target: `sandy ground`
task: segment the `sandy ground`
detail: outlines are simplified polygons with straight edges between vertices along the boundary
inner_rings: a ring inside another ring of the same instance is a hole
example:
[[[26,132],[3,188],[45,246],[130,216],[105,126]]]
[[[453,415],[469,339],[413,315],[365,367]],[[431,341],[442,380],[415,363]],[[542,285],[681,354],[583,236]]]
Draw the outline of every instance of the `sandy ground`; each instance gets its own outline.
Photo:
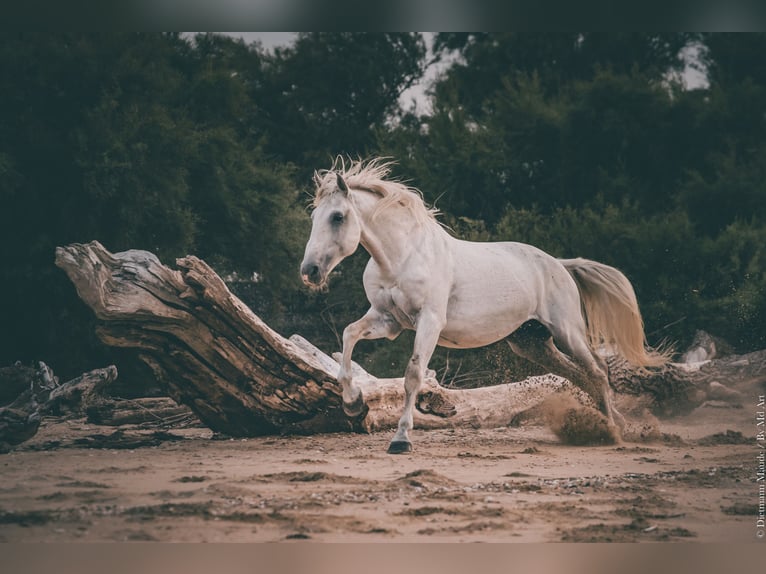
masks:
[[[135,428],[116,430],[79,421],[46,420],[38,435],[13,452],[0,456],[0,541],[182,541],[453,542],[652,541],[741,542],[756,541],[757,485],[756,397],[738,407],[708,404],[681,418],[660,421],[661,436],[649,442],[626,442],[617,446],[565,446],[538,420],[514,428],[414,431],[414,453],[392,456],[385,453],[391,434],[355,435],[341,434],[220,440],[202,427],[164,432]]]

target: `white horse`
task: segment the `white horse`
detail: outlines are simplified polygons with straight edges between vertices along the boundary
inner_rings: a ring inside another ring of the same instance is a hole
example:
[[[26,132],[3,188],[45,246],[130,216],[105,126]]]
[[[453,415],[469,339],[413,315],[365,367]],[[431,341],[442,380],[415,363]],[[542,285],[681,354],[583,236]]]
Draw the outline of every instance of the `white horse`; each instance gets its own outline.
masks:
[[[415,330],[414,348],[405,373],[405,406],[388,453],[407,453],[412,447],[409,436],[417,393],[436,345],[457,348],[475,348],[506,339],[514,352],[541,365],[582,388],[614,426],[615,416],[621,427],[625,422],[612,405],[606,367],[594,348],[607,344],[636,366],[661,365],[668,357],[647,347],[635,293],[628,279],[618,269],[586,259],[559,260],[532,246],[514,242],[467,242],[451,236],[436,220],[436,210],[426,207],[419,192],[398,182],[386,180],[391,164],[378,159],[366,162],[335,162],[331,170],[316,171],[311,233],[301,267],[302,282],[316,289],[326,284],[329,273],[361,244],[371,256],[362,280],[371,307],[363,317],[345,328],[339,377],[345,413],[357,417],[364,409],[363,396],[351,377],[351,358],[355,344],[361,339],[396,338],[403,329]],[[532,319],[547,329],[527,327]]]

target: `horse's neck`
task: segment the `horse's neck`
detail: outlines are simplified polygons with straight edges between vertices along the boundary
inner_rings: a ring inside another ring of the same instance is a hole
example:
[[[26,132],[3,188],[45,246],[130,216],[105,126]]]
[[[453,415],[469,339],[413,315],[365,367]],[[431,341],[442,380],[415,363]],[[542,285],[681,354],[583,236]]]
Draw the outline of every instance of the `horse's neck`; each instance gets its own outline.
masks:
[[[362,245],[385,275],[393,275],[395,272],[397,261],[391,257],[382,239],[368,228],[364,228],[361,237],[361,243]]]
[[[381,212],[374,218],[375,204],[367,199],[356,203],[363,221],[361,243],[378,265],[381,271],[385,275],[395,276],[398,272],[399,265],[409,257],[412,250],[421,242],[417,239],[420,234],[428,232],[428,224],[417,221],[413,214],[405,210]]]

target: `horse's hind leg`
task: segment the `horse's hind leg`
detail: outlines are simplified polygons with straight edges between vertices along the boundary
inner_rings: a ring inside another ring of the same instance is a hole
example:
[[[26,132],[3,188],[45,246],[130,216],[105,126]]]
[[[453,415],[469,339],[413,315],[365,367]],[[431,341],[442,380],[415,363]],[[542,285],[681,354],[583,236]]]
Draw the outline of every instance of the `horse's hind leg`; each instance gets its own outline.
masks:
[[[588,381],[585,373],[581,367],[557,348],[554,343],[553,337],[546,327],[534,320],[526,323],[516,331],[507,337],[508,344],[515,353],[539,365],[553,373],[566,378],[584,390],[595,402],[597,406],[601,407],[601,395],[597,386]]]
[[[584,384],[574,380],[572,381],[592,396],[601,410],[611,423],[616,423],[620,428],[625,429],[625,419],[616,408],[612,399],[612,393],[608,379],[608,371],[605,361],[594,352],[589,345],[585,334],[575,330],[567,331],[559,328],[553,335],[554,341],[571,355],[573,359],[581,368],[584,372]]]
[[[606,370],[598,365],[583,336],[581,340],[553,327],[556,332],[553,336],[547,328],[534,320],[525,324],[507,338],[507,342],[515,353],[542,366],[551,372],[567,379],[587,393],[599,408],[612,423],[616,413],[619,425],[622,419],[612,406]],[[554,341],[571,354],[571,358],[557,347]]]

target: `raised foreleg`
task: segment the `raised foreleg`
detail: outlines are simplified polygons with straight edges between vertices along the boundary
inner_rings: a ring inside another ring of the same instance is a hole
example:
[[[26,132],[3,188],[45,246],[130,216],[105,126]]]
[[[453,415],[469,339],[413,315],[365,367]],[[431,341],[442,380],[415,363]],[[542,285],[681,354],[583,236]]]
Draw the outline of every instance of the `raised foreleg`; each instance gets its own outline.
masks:
[[[364,410],[365,405],[361,390],[353,381],[351,361],[354,348],[358,341],[364,339],[378,339],[386,337],[392,339],[399,335],[402,329],[390,314],[371,308],[362,318],[346,327],[343,333],[343,346],[341,364],[338,376],[338,380],[342,387],[343,409],[348,416],[353,417],[360,415]]]

